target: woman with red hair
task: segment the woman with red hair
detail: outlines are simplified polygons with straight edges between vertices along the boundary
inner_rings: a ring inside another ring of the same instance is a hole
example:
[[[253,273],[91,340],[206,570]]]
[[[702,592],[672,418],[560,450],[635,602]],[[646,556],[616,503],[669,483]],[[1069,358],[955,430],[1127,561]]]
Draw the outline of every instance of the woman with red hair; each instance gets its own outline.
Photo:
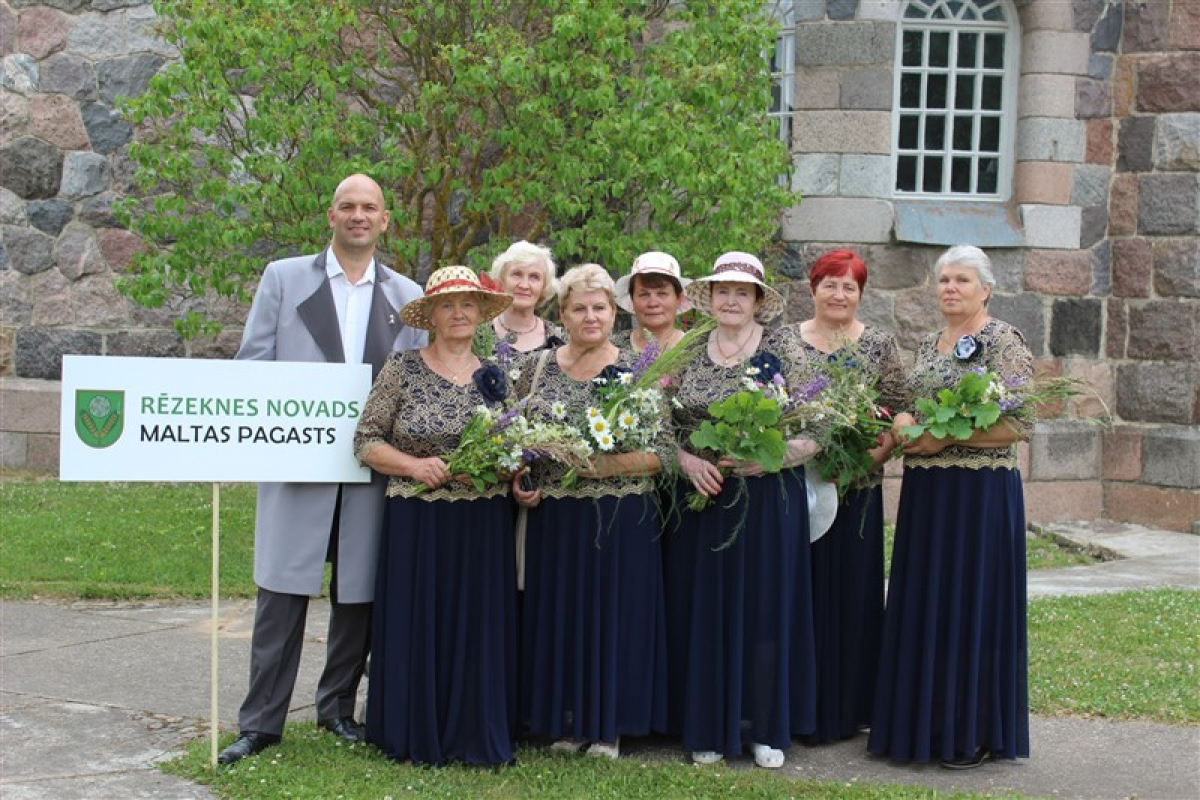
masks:
[[[849,738],[869,724],[881,644],[884,608],[882,466],[893,446],[889,436],[872,453],[878,468],[872,475],[854,485],[841,500],[833,526],[811,545],[811,560],[817,666],[817,732],[800,738],[811,744]],[[882,406],[907,408],[903,370],[894,336],[856,318],[868,274],[864,261],[852,250],[838,249],[819,257],[810,271],[810,288],[814,302],[814,317],[797,325],[806,356],[818,366],[832,362],[851,366],[879,391]]]

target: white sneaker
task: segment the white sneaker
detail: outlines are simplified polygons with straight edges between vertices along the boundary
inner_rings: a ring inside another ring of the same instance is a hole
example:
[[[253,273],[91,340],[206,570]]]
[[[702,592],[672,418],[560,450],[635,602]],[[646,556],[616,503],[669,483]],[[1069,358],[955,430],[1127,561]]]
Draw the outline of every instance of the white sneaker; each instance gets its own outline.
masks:
[[[618,738],[612,743],[599,742],[593,743],[587,751],[588,755],[600,757],[605,757],[614,760],[618,759],[620,739]]]
[[[694,764],[701,765],[708,765],[717,763],[723,760],[723,755],[715,751],[695,751],[690,755]]]
[[[755,762],[759,767],[767,769],[777,769],[783,766],[784,760],[784,755],[782,750],[774,748],[764,744],[756,744],[752,746]]]
[[[577,753],[587,746],[587,742],[568,739],[556,740],[551,744],[549,749],[555,752],[572,754]]]

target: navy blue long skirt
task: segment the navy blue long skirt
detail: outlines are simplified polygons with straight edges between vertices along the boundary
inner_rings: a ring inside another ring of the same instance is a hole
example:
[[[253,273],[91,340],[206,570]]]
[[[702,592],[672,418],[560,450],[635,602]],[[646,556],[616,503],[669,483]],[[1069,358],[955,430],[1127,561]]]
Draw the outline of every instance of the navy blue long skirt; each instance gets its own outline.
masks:
[[[884,610],[884,562],[882,490],[878,486],[849,493],[840,505],[837,516],[829,531],[811,546],[817,674],[817,733],[805,738],[806,743],[830,742],[854,736],[860,728],[870,723],[882,638]]]
[[[790,747],[792,735],[815,731],[816,690],[808,512],[802,469],[742,480],[727,479],[722,496],[700,512],[688,511],[682,502],[691,485],[680,483],[680,518],[667,531],[666,559],[669,659],[671,666],[669,717],[671,732],[679,736],[686,751],[718,751],[731,758],[742,754],[744,740],[781,749]],[[729,546],[722,547],[740,525],[741,530]]]
[[[665,728],[666,656],[665,622],[658,506],[652,495],[619,497],[546,499],[528,513],[525,584],[522,617],[521,711],[532,735],[552,738],[612,742],[620,735],[641,736]]]
[[[507,497],[452,502],[389,498],[380,550],[372,624],[373,632],[366,719],[367,739],[391,758],[435,766],[454,760],[481,766],[512,762],[516,723],[517,677],[515,563],[511,505]]]
[[[903,478],[886,611],[884,637],[869,745],[870,752],[899,761],[949,760],[974,754],[978,747],[987,747],[998,759],[1029,756],[1026,614],[1025,518],[1020,473],[1009,469],[906,468]]]

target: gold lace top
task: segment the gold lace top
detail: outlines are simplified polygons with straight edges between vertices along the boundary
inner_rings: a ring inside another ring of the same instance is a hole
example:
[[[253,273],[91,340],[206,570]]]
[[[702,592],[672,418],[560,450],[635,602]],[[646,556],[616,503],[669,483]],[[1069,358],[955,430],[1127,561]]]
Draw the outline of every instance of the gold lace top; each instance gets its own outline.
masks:
[[[385,363],[370,392],[355,432],[354,451],[360,462],[368,451],[379,444],[386,443],[411,456],[420,458],[448,456],[457,446],[462,433],[478,406],[501,407],[501,403],[487,403],[474,381],[461,387],[437,374],[425,364],[417,349],[392,354]],[[419,490],[425,485],[408,477],[389,476],[387,496],[418,497],[423,500],[467,500],[508,494],[508,484],[504,483],[491,487],[481,494],[470,486],[454,480],[435,490]]]
[[[959,360],[952,354],[942,354],[936,347],[941,332],[930,333],[918,346],[913,366],[908,375],[908,384],[913,398],[933,398],[940,389],[953,387],[964,373],[976,367],[984,367],[1006,380],[1031,380],[1033,375],[1033,356],[1021,333],[1008,323],[993,319],[986,323],[975,337],[981,346],[981,352],[966,361]],[[962,467],[970,469],[999,468],[1018,469],[1016,443],[1005,447],[987,449],[954,444],[933,456],[905,456],[905,466],[917,468],[940,467]],[[1006,416],[999,424],[1011,424],[1023,440],[1032,433],[1032,422]]]
[[[705,346],[672,381],[672,414],[677,444],[681,448],[715,464],[720,458],[720,454],[707,450],[696,452],[688,438],[709,418],[708,406],[742,390],[748,364],[744,362],[728,367],[716,364],[710,357]],[[789,390],[802,386],[816,377],[816,372],[809,360],[804,356],[801,346],[803,342],[794,330],[785,327],[764,330],[761,342],[753,355],[768,352],[779,358]]]
[[[531,386],[541,353],[533,352],[516,361],[519,372],[515,390],[518,397],[530,397],[525,413],[531,421],[556,422],[552,410],[555,403],[562,403],[569,419],[580,420],[589,406],[598,405],[599,399],[595,393],[596,385],[590,381],[578,381],[565,373],[558,364],[555,351],[550,350],[535,387]],[[654,478],[618,476],[601,478],[580,478],[569,490],[561,484],[568,470],[565,465],[548,459],[539,459],[532,464],[531,478],[546,498],[592,498],[646,493],[653,490]],[[665,471],[674,463],[674,448],[664,408],[660,435],[650,451],[658,457]],[[638,357],[631,351],[622,349],[614,366],[630,369]]]
[[[853,361],[857,369],[863,372],[865,380],[876,387],[879,394],[878,403],[886,407],[894,414],[911,407],[912,399],[895,337],[872,325],[866,323],[858,341],[844,346],[854,350]],[[800,341],[804,356],[813,362],[816,370],[840,353],[827,354],[802,339],[798,324],[792,327]],[[854,488],[864,488],[876,486],[882,482],[883,470],[881,466],[872,475],[856,484]]]

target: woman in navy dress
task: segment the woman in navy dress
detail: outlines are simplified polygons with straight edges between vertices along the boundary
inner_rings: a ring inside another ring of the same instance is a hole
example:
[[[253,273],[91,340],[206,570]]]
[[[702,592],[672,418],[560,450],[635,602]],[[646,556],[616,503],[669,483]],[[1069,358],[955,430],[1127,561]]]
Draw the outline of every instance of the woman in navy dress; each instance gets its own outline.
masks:
[[[850,738],[870,723],[882,634],[884,610],[884,556],[882,466],[892,447],[891,436],[872,452],[879,470],[856,484],[841,499],[833,525],[811,547],[817,666],[817,731],[804,741],[811,744]],[[852,366],[880,393],[879,403],[893,410],[908,407],[903,370],[895,337],[858,319],[856,313],[868,276],[866,264],[852,250],[833,250],[817,259],[809,273],[810,288],[814,301],[814,317],[797,325],[806,356],[819,368],[830,360]]]
[[[808,510],[804,472],[798,465],[816,453],[816,444],[806,439],[792,440],[780,474],[764,475],[757,464],[721,459],[721,454],[695,451],[688,438],[708,417],[708,406],[742,389],[748,367],[770,355],[780,364],[790,389],[798,388],[813,375],[799,350],[799,338],[787,329],[768,330],[762,325],[783,311],[782,297],[764,283],[763,266],[752,254],[732,252],[718,258],[713,273],[686,287],[694,307],[718,321],[704,350],[678,374],[673,402],[680,470],[685,477],[665,532],[669,657],[671,665],[669,722],[696,763],[707,764],[742,755],[744,736],[759,767],[780,768],[793,733],[806,734],[815,730],[815,662],[810,575]],[[686,508],[685,494],[693,490],[713,499],[699,512]]]
[[[512,305],[491,321],[494,341],[503,341],[516,352],[526,352],[559,346],[562,342],[563,330],[535,313],[538,308],[554,298],[556,287],[556,265],[550,249],[525,241],[517,241],[494,260],[489,273],[500,289],[513,297]]]
[[[663,728],[665,712],[665,638],[659,515],[652,477],[674,453],[665,417],[657,443],[648,450],[619,453],[598,453],[575,485],[566,485],[564,465],[544,460],[534,462],[529,489],[514,481],[514,497],[529,509],[525,550],[522,623],[521,714],[532,735],[553,739],[555,748],[616,759],[621,736],[640,736]],[[526,412],[530,419],[548,421],[579,416],[598,402],[594,378],[633,366],[634,356],[609,342],[616,311],[612,280],[599,265],[586,264],[566,272],[559,287],[560,316],[569,336],[567,345],[528,356],[521,366],[517,393],[531,396]]]
[[[375,596],[366,726],[367,740],[393,759],[437,766],[455,760],[478,766],[511,763],[516,720],[515,574],[513,529],[507,483],[479,491],[450,474],[442,457],[453,450],[478,406],[500,409],[507,393],[504,376],[495,365],[479,360],[470,350],[476,327],[500,313],[512,300],[506,295],[485,290],[472,270],[454,265],[435,271],[428,280],[425,296],[406,305],[400,313],[405,324],[435,333],[424,350],[395,353],[389,358],[371,390],[355,435],[355,452],[361,462],[390,477]]]
[[[634,321],[632,329],[614,334],[611,341],[619,347],[641,353],[649,344],[651,337],[662,351],[666,351],[678,343],[684,336],[684,331],[676,327],[677,316],[691,308],[683,290],[692,281],[682,277],[680,266],[675,258],[665,252],[651,251],[639,255],[634,261],[629,273],[618,278],[615,284],[615,300],[620,309],[633,315]]]
[[[1016,443],[1028,434],[1029,423],[1004,417],[987,431],[976,431],[969,440],[937,439],[927,432],[904,443],[905,461],[885,619],[884,638],[869,745],[870,752],[899,761],[940,761],[945,768],[972,768],[991,758],[1011,759],[1029,756],[1026,607],[1025,519]],[[967,370],[983,367],[1011,383],[1032,378],[1032,354],[1018,330],[988,315],[987,304],[995,283],[989,258],[975,246],[957,246],[947,251],[936,262],[937,298],[947,327],[921,341],[909,379],[914,397],[932,398],[939,389],[953,387]],[[915,423],[910,413],[897,415],[896,430]]]

